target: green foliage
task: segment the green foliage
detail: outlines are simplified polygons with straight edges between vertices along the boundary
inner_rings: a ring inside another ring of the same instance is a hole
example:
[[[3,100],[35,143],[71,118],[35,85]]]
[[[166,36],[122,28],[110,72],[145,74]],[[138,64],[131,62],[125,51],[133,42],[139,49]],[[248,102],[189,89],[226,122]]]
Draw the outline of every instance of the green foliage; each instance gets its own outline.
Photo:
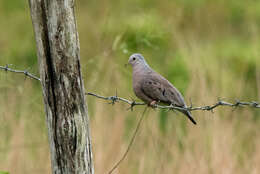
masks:
[[[190,9],[197,8],[202,6],[208,1],[206,0],[177,0],[177,3],[181,6],[183,6]]]
[[[0,174],[9,174],[9,172],[1,171],[0,170]]]
[[[169,65],[167,77],[179,90],[183,95],[189,84],[189,71],[187,67],[187,65],[182,56],[176,53],[175,55],[171,57],[172,60]]]
[[[138,52],[146,50],[153,51],[164,51],[167,46],[169,39],[166,28],[165,28],[163,23],[161,22],[161,18],[155,13],[151,13],[147,14],[139,14],[128,17],[128,20],[123,20],[120,29],[117,24],[119,20],[111,21],[111,22],[106,29],[109,34],[117,33],[113,45],[113,49],[116,50],[118,49],[126,53]]]
[[[104,95],[114,95],[116,90],[119,96],[136,99],[132,90],[131,75],[131,67],[123,68],[130,54],[134,52],[140,52],[145,56],[148,62],[155,70],[163,75],[177,87],[184,96],[187,104],[190,97],[195,105],[203,105],[212,104],[219,97],[229,101],[235,99],[259,101],[259,76],[260,62],[259,55],[260,1],[252,0],[183,0],[169,1],[165,0],[101,1],[76,1],[76,11],[81,48],[81,67],[86,90]],[[208,112],[193,112],[198,124],[195,128],[181,113],[151,110],[145,120],[127,160],[119,169],[121,173],[190,173],[185,169],[187,161],[190,168],[199,168],[204,170],[194,170],[195,173],[221,173],[230,167],[229,173],[251,173],[243,171],[259,163],[259,151],[255,148],[259,146],[259,110],[241,108],[232,112],[228,109],[217,109],[212,117]],[[44,146],[48,147],[40,83],[25,79],[22,75],[0,72],[0,96],[4,100],[0,100],[1,128],[0,134],[3,140],[0,144],[0,148],[9,149],[1,151],[0,166],[4,169],[15,161],[17,168],[12,170],[22,173],[29,173],[33,166],[24,165],[23,161],[43,163],[42,168],[49,168],[48,155],[48,149],[34,147],[13,149],[12,146],[18,146],[32,142],[45,142]],[[90,117],[93,137],[94,155],[99,162],[95,164],[97,169],[106,169],[114,161],[109,157],[117,151],[123,152],[124,147],[120,144],[127,145],[142,110],[138,105],[133,112],[126,111],[127,105],[117,104],[113,107],[100,100],[87,96],[88,109]],[[37,67],[36,48],[29,11],[28,2],[23,0],[1,0],[0,5],[0,65],[13,64],[13,68],[26,69],[37,75]],[[118,140],[123,131],[123,143]],[[114,127],[116,131],[112,132],[110,127]],[[116,142],[108,141],[111,137]],[[233,166],[225,166],[230,162]],[[100,171],[96,173],[105,173]]]
[[[158,115],[159,121],[159,127],[161,131],[161,132],[165,134],[167,132],[167,128],[168,116],[168,112],[164,111],[166,110],[161,110]]]
[[[121,49],[128,52],[128,51],[133,52],[139,50],[149,49],[152,50],[157,50],[162,47],[166,47],[165,46],[167,42],[167,38],[163,28],[159,21],[158,17],[154,15],[141,15],[143,16],[137,15],[139,16],[134,16],[130,18],[127,24],[127,28],[126,32],[125,32],[122,40]]]
[[[138,125],[137,121],[141,115],[139,114],[135,115],[133,114],[129,114],[129,115],[125,120],[126,128],[125,126],[125,130],[124,134],[125,132],[125,137],[128,139],[130,139],[133,133],[134,128],[135,129],[137,123]]]
[[[179,148],[180,152],[184,152],[185,149],[186,151],[185,147],[186,149],[185,144],[185,138],[187,135],[187,120],[186,120],[182,118],[179,121],[178,119],[178,124],[179,126],[175,128],[177,138],[178,150]],[[177,114],[177,116],[180,116],[180,114]],[[182,114],[181,117],[183,116]]]
[[[0,4],[1,6],[2,4],[2,8],[0,9],[3,9],[5,14],[9,14],[19,11],[24,10],[27,4],[27,2],[26,1],[14,0],[11,1],[7,0],[3,0]]]
[[[253,47],[251,40],[241,38],[239,39],[237,38],[235,39],[231,38],[233,39],[225,40],[221,41],[222,43],[218,49],[219,53],[220,58],[221,56],[224,61],[225,59],[225,65],[229,72],[231,72],[236,78],[243,77],[247,80],[246,86],[247,86],[244,91],[243,96],[247,96],[247,98],[251,98],[255,96],[256,92],[257,92],[255,88],[256,84],[256,77],[258,67],[259,68],[258,64],[259,60],[259,57],[257,53],[257,49],[254,45]]]

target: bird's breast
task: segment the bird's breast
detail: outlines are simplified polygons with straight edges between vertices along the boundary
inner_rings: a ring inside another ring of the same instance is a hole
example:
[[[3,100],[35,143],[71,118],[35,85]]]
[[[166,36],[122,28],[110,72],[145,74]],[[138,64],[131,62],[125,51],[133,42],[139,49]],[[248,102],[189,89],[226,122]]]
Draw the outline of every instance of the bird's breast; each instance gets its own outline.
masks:
[[[134,68],[133,70],[133,74],[132,78],[133,82],[133,88],[135,93],[138,93],[139,90],[141,90],[142,81],[144,76],[144,74],[142,70],[138,68]]]

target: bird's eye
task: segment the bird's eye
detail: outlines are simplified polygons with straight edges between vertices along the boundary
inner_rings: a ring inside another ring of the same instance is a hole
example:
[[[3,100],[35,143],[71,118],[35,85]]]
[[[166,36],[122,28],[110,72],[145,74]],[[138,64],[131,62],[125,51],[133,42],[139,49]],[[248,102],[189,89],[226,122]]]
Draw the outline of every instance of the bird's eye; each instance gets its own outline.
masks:
[[[134,62],[136,59],[134,56],[133,58]]]

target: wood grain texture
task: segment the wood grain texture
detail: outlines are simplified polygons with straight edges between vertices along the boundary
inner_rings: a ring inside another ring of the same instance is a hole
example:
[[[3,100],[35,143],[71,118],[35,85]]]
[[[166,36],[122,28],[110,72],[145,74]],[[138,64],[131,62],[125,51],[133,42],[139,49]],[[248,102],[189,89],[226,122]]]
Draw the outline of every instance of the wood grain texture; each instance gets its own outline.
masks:
[[[37,54],[45,108],[51,154],[52,168],[53,173],[58,174],[80,173],[93,174],[94,172],[92,158],[91,143],[87,110],[83,81],[81,76],[78,33],[74,13],[74,0],[29,0],[32,19],[37,47]]]

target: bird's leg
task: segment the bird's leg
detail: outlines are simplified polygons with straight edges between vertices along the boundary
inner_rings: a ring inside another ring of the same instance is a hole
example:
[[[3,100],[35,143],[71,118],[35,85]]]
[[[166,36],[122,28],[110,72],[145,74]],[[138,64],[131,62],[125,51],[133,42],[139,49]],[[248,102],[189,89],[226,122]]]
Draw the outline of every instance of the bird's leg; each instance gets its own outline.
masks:
[[[148,104],[149,107],[155,108],[155,106],[157,103],[158,102],[154,100],[149,103]]]

